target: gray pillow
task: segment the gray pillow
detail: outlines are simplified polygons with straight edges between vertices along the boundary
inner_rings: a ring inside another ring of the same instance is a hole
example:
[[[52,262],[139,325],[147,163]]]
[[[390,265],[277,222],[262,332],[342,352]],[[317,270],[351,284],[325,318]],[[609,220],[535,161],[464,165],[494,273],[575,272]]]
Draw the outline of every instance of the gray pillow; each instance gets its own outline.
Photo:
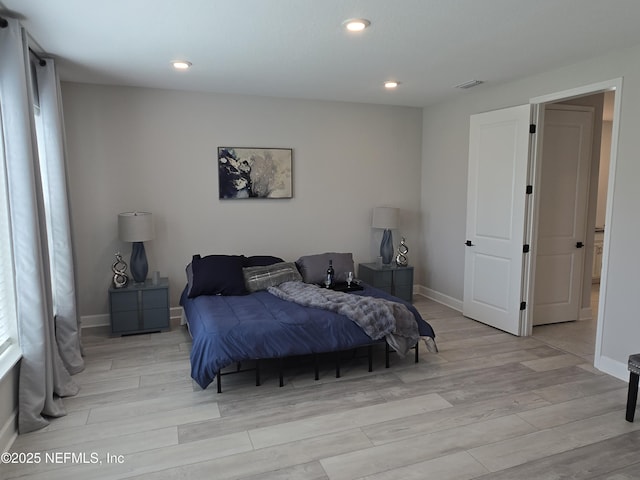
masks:
[[[321,254],[304,256],[300,258],[295,262],[302,276],[304,282],[318,284],[323,283],[329,266],[329,262],[331,259],[335,274],[335,281],[340,282],[346,281],[346,273],[350,271],[354,272],[354,265],[352,253],[343,253],[330,252]]]
[[[291,262],[282,262],[266,266],[244,267],[243,272],[245,283],[245,288],[250,292],[255,292],[260,290],[264,290],[271,286],[275,286],[288,281],[301,281],[302,278],[295,264]]]

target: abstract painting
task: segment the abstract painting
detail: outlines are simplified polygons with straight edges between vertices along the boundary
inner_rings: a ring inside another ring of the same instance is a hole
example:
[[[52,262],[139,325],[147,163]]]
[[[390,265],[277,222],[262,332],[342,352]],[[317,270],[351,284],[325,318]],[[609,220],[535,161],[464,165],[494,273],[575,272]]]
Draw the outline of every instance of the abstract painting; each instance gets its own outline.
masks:
[[[292,198],[292,149],[280,148],[252,148],[218,147],[219,199],[269,198]]]

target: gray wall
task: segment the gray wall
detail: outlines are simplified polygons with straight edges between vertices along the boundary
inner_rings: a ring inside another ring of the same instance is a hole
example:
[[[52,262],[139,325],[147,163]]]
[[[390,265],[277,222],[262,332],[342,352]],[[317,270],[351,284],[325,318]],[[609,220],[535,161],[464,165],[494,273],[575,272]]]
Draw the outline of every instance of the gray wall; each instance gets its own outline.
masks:
[[[193,254],[272,254],[294,261],[301,255],[331,251],[352,251],[356,262],[373,261],[382,234],[371,230],[371,209],[378,205],[392,205],[401,209],[400,227],[394,236],[404,235],[411,250],[410,261],[419,263],[418,237],[419,233],[422,110],[414,108],[180,92],[176,91],[63,83],[62,93],[67,141],[70,194],[81,316],[108,314],[107,297],[115,251],[121,250],[128,262],[131,247],[117,239],[117,213],[136,210],[153,212],[156,225],[156,239],[145,243],[150,268],[170,277],[171,303],[175,307],[186,280],[184,269]],[[293,200],[218,200],[217,150],[217,146],[293,147]]]
[[[465,219],[466,215],[466,184],[469,130],[469,116],[476,113],[529,103],[531,98],[613,79],[623,77],[621,120],[619,134],[619,144],[613,195],[613,215],[607,227],[610,233],[607,297],[599,299],[604,303],[603,329],[601,348],[602,357],[596,360],[599,366],[622,377],[626,370],[626,362],[629,354],[637,351],[640,330],[635,303],[638,293],[637,273],[640,269],[640,258],[637,254],[636,240],[640,234],[637,209],[640,204],[640,191],[637,187],[640,171],[638,156],[640,149],[640,65],[640,46],[514,82],[493,87],[484,85],[463,93],[458,99],[424,109],[423,124],[422,215],[424,220],[421,240],[423,283],[426,288],[460,302],[463,296]]]

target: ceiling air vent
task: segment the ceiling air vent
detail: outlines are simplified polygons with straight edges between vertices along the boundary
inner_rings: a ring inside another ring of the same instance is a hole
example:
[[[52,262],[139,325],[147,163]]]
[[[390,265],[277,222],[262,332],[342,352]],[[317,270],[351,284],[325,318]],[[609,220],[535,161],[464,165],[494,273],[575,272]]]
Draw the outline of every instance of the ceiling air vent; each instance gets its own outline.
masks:
[[[465,82],[455,86],[454,88],[467,89],[474,87],[483,83],[485,82],[478,80],[471,80],[466,82]]]

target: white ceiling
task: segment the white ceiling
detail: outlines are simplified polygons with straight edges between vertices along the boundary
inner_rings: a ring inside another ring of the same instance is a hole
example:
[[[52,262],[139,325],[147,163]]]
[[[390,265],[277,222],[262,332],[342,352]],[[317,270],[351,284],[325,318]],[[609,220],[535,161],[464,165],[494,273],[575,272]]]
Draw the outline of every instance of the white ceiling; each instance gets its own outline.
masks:
[[[475,78],[494,85],[583,60],[612,50],[640,44],[640,0],[179,0],[0,0],[5,15],[19,17],[41,49],[59,58],[61,79],[71,81],[201,91],[412,106],[425,106],[465,92],[451,87]],[[342,20],[353,17],[365,17],[373,24],[359,35],[344,31]],[[194,63],[188,72],[174,72],[169,61],[182,58]],[[394,78],[402,83],[396,91],[385,91],[383,81]]]

